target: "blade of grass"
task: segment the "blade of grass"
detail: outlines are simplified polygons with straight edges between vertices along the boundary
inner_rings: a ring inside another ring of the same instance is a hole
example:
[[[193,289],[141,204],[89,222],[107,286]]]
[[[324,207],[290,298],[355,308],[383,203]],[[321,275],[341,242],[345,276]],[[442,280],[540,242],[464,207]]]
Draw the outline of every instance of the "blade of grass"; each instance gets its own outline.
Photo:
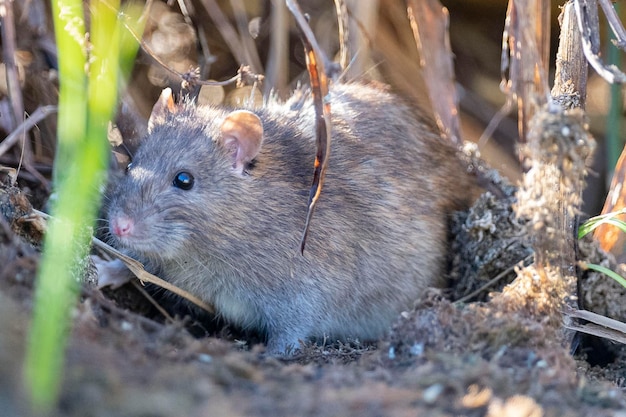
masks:
[[[144,13],[143,6],[138,2],[125,2],[120,13],[118,15],[119,21],[119,25],[121,29],[119,41],[119,53],[120,81],[125,81],[130,77],[134,64],[135,57],[140,46],[135,36],[141,36],[143,32],[146,20]],[[150,9],[147,5],[146,12]]]
[[[64,177],[64,171],[58,167],[66,167],[71,164],[72,150],[75,145],[83,139],[86,130],[87,112],[85,105],[87,98],[86,88],[87,84],[87,76],[85,72],[87,46],[85,32],[84,12],[81,0],[52,0],[52,11],[57,49],[59,53],[58,61],[60,86],[59,95],[59,108],[57,133],[58,139],[53,180],[55,184],[61,183]]]
[[[582,267],[586,269],[590,269],[604,274],[608,276],[616,281],[623,286],[626,287],[626,279],[620,275],[610,269],[603,266],[596,264],[586,263],[582,262]]]
[[[579,239],[585,236],[603,224],[609,224],[613,225],[617,227],[621,230],[626,233],[626,222],[615,218],[617,216],[622,214],[626,214],[626,209],[623,209],[612,213],[608,213],[604,215],[600,215],[592,218],[588,220],[580,226],[578,234]]]
[[[51,409],[57,400],[60,390],[67,334],[70,324],[70,311],[76,300],[78,279],[84,268],[91,238],[90,227],[96,217],[100,202],[100,191],[104,182],[108,158],[107,123],[113,116],[116,103],[120,58],[131,59],[132,47],[136,52],[138,45],[120,47],[121,25],[118,21],[119,0],[94,0],[90,2],[91,28],[88,57],[83,12],[81,0],[56,0],[52,3],[59,59],[60,94],[59,99],[58,145],[55,163],[54,179],[58,197],[51,202],[54,218],[50,221],[36,283],[34,311],[24,371],[26,386],[34,411],[45,412]],[[85,70],[89,61],[88,76]],[[127,61],[123,66],[130,68]]]
[[[70,267],[73,263],[72,224],[58,220],[50,223],[49,233],[45,236],[44,251],[36,283],[33,318],[27,350],[25,368],[25,380],[33,408],[38,411],[49,409],[58,396],[59,388],[58,380],[63,366],[63,355],[69,310],[75,297],[76,282],[72,277]],[[75,156],[73,150],[83,139],[86,129],[87,111],[85,106],[87,78],[84,70],[86,62],[85,27],[82,0],[59,0],[52,2],[52,9],[57,47],[59,51],[59,78],[60,82],[58,126],[57,130],[58,142],[55,165],[53,176],[55,184],[63,184],[70,173],[58,168],[70,166]],[[53,212],[59,212],[59,201],[53,201]]]

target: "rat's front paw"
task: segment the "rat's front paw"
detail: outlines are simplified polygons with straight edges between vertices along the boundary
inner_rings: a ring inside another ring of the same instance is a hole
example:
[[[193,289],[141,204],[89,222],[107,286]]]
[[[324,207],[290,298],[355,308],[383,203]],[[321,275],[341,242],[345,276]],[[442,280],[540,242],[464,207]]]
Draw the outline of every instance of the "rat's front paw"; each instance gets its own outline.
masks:
[[[91,258],[98,272],[98,282],[97,284],[98,288],[102,288],[106,286],[111,286],[111,288],[115,289],[130,281],[133,275],[121,260],[117,259],[111,261],[107,261],[93,254]]]

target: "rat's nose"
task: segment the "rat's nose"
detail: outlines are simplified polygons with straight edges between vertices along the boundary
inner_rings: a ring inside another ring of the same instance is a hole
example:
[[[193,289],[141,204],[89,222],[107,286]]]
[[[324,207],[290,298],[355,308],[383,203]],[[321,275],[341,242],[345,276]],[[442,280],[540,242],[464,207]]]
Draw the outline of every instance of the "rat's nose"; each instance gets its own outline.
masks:
[[[110,222],[111,231],[118,237],[127,237],[132,235],[134,227],[134,222],[128,216],[124,215],[118,215],[120,216],[113,217]]]

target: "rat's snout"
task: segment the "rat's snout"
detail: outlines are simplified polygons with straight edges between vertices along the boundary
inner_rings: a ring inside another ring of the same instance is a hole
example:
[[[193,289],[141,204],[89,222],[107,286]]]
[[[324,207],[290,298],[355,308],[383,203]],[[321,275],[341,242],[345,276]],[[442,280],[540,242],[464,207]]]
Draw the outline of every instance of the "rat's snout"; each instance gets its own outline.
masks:
[[[117,215],[119,216],[112,217],[110,221],[110,227],[113,234],[119,238],[131,236],[133,233],[134,227],[134,223],[132,219],[125,215]]]

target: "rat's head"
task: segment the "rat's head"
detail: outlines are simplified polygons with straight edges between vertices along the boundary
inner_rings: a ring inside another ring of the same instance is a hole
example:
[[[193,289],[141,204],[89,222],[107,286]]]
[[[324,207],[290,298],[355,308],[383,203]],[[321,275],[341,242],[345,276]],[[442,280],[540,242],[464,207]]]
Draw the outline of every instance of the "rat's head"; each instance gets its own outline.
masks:
[[[239,110],[231,112],[215,109],[196,108],[189,105],[174,105],[170,89],[163,92],[152,113],[149,124],[149,133],[138,149],[123,178],[117,183],[109,197],[109,220],[110,232],[116,246],[124,247],[149,258],[171,259],[204,243],[213,223],[219,220],[225,210],[236,207],[240,192],[236,189],[247,180],[246,168],[259,152],[263,138],[263,127],[260,118],[249,111]]]

